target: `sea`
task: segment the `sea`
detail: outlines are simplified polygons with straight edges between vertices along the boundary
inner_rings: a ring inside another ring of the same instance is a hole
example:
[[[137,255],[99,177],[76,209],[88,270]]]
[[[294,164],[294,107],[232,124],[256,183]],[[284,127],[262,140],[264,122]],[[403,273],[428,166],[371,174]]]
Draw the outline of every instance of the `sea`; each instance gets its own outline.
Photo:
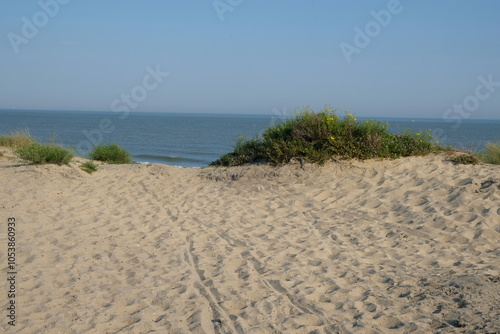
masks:
[[[183,167],[205,167],[225,153],[231,152],[240,138],[254,138],[264,132],[267,128],[284,120],[287,116],[266,115],[194,114],[132,112],[127,114],[112,112],[30,110],[11,110],[0,110],[0,134],[8,134],[19,131],[27,132],[39,141],[45,143],[54,142],[71,148],[80,156],[85,156],[95,145],[115,143],[130,151],[133,159],[139,163],[160,163]],[[389,123],[389,130],[397,134],[405,130],[422,131],[431,130],[436,140],[442,145],[479,152],[484,150],[487,142],[500,142],[500,120],[482,120],[462,119],[456,120],[405,118],[374,118]],[[359,116],[359,121],[368,120]]]

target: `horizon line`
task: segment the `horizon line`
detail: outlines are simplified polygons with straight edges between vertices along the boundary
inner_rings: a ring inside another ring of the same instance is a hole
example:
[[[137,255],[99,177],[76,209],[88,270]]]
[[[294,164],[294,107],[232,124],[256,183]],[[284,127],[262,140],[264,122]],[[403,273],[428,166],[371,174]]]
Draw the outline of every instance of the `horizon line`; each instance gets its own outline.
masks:
[[[128,114],[163,114],[180,116],[184,115],[188,116],[192,115],[221,116],[260,116],[279,117],[271,113],[242,113],[220,112],[184,112],[162,111],[129,111]],[[0,108],[1,112],[9,111],[32,112],[54,112],[87,113],[92,113],[115,114],[119,112],[107,110],[80,110],[72,109],[74,110],[60,109],[32,109]],[[440,120],[446,122],[446,120],[442,117],[419,117],[397,116],[359,116],[359,113],[357,117],[365,119],[385,119],[424,120]],[[495,121],[500,121],[500,118],[465,118],[461,121],[486,121],[490,120]],[[294,114],[292,111],[291,113],[282,115],[288,118]]]

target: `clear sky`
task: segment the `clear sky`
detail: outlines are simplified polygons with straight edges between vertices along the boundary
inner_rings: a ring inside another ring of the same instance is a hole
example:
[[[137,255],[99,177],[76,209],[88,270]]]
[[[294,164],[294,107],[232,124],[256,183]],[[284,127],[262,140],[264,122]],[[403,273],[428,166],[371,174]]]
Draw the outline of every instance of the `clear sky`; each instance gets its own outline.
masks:
[[[20,0],[0,2],[0,108],[107,111],[126,107],[134,111],[173,112],[249,113],[272,114],[273,110],[290,112],[297,106],[309,105],[316,110],[328,104],[364,117],[452,117],[500,119],[500,0],[367,0],[363,1],[339,0],[73,0]]]

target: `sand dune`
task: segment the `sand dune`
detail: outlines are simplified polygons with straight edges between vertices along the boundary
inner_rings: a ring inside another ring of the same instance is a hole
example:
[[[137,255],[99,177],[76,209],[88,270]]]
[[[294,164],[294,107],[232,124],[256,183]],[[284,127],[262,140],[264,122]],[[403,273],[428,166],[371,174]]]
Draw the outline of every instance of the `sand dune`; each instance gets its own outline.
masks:
[[[179,168],[163,165],[105,165],[92,176],[80,170],[77,163],[67,166],[27,166],[5,156],[0,158],[0,220],[16,217],[18,232],[18,311],[16,328],[8,327],[6,317],[2,315],[1,330],[7,333],[470,333],[500,333],[500,166],[474,166],[454,165],[441,156],[404,158],[399,160],[331,163],[321,167],[299,164],[280,167],[248,166],[233,168]],[[2,248],[6,247],[5,232],[1,231]]]

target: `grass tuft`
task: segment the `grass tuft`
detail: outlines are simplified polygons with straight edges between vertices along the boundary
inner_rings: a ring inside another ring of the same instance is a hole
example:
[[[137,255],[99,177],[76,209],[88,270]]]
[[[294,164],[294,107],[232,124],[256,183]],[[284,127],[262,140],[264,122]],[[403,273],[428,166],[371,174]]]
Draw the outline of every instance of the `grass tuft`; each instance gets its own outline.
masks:
[[[6,135],[0,135],[0,146],[6,147],[10,147],[15,148],[30,145],[35,143],[36,142],[30,135],[28,130],[24,130],[22,131],[14,132],[14,133]]]
[[[119,147],[118,145],[114,144],[109,144],[107,145],[98,145],[89,153],[89,157],[94,160],[101,161],[112,164],[128,164],[133,162],[128,151]]]
[[[210,165],[234,166],[263,160],[276,164],[284,164],[296,159],[321,164],[335,158],[356,158],[360,159],[379,158],[394,158],[406,156],[424,155],[438,151],[442,149],[432,142],[432,136],[430,130],[423,132],[412,132],[408,131],[397,135],[388,131],[388,124],[384,122],[373,120],[358,122],[356,117],[352,114],[347,113],[344,117],[339,117],[334,110],[326,107],[321,111],[317,113],[306,107],[298,112],[294,117],[267,129],[260,137],[248,140],[242,139],[236,145],[233,152],[224,155]]]
[[[90,174],[98,170],[98,165],[91,161],[87,161],[87,162],[81,164],[80,167],[82,170]]]
[[[476,154],[472,152],[467,152],[463,154],[456,155],[449,159],[454,163],[457,164],[475,165],[480,163],[481,161],[480,157]]]
[[[65,164],[69,164],[74,155],[72,152],[62,147],[53,144],[45,145],[34,142],[34,143],[28,145],[20,146],[15,149],[15,152],[22,160],[30,162],[34,164],[56,164],[60,165]]]
[[[486,145],[486,149],[482,156],[482,160],[486,163],[491,164],[500,164],[500,142],[496,143],[489,143]]]

